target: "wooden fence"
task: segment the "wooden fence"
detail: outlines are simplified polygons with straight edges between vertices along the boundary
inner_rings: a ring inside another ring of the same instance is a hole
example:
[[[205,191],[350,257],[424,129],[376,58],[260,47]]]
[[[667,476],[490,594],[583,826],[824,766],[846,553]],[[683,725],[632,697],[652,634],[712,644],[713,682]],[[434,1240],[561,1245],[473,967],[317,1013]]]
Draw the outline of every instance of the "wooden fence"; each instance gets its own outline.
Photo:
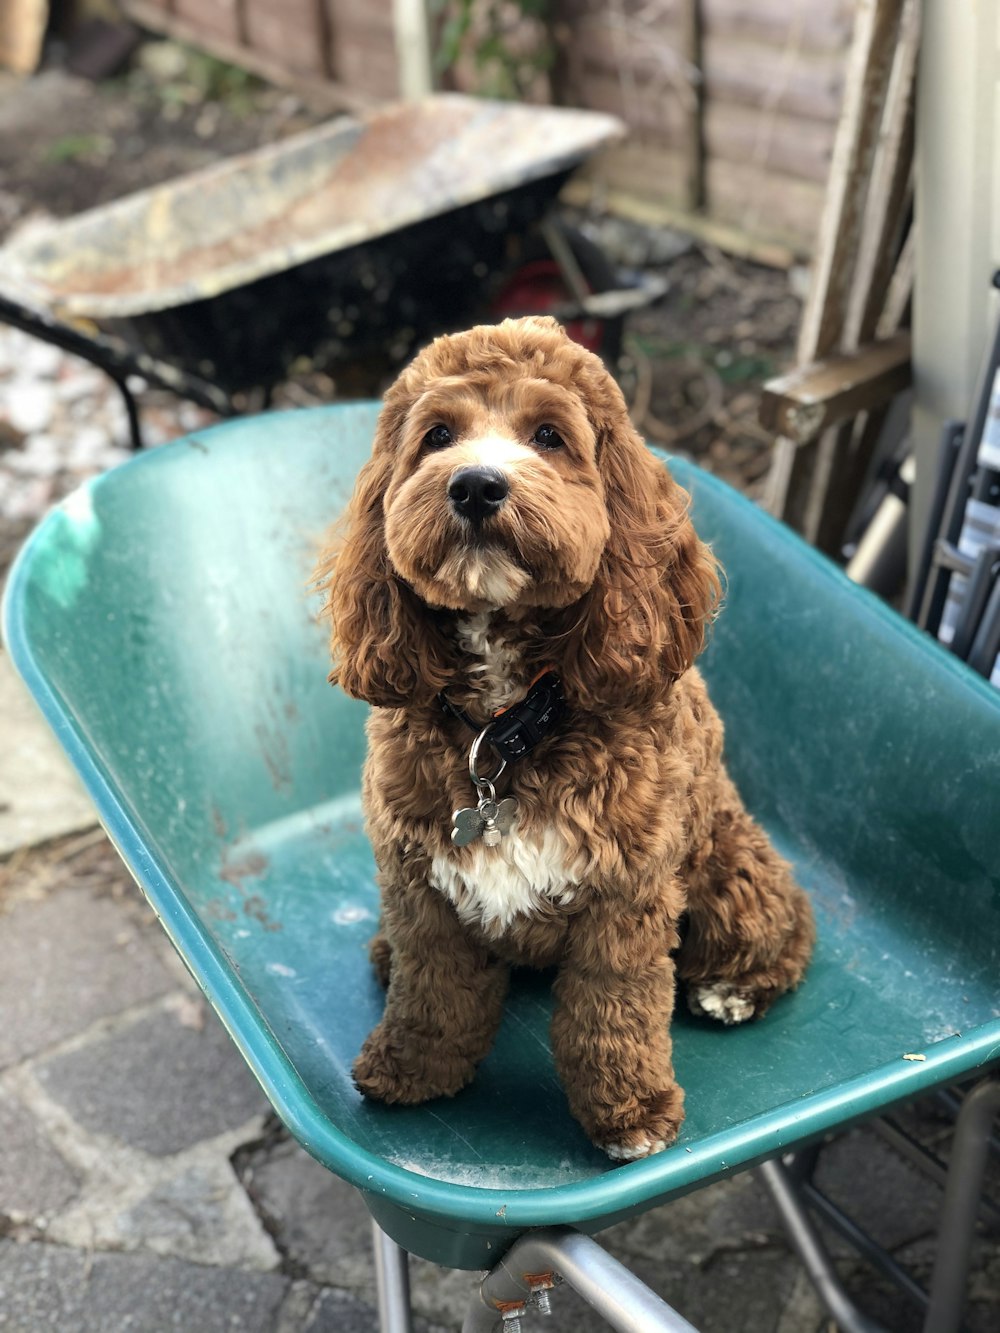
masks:
[[[249,0],[123,0],[126,11],[143,26],[196,45],[274,81],[298,88],[307,99],[334,108],[354,109],[397,98],[399,90],[392,0]]]
[[[565,104],[615,112],[632,127],[630,138],[595,162],[576,195],[598,192],[614,207],[661,221],[687,222],[759,253],[810,253],[816,236],[842,98],[856,0],[551,0],[547,36],[556,53],[554,69],[537,94]],[[128,11],[149,27],[191,40],[332,105],[354,108],[399,96],[392,0],[127,0]],[[465,61],[451,74],[451,82],[468,89],[475,83],[475,62]]]

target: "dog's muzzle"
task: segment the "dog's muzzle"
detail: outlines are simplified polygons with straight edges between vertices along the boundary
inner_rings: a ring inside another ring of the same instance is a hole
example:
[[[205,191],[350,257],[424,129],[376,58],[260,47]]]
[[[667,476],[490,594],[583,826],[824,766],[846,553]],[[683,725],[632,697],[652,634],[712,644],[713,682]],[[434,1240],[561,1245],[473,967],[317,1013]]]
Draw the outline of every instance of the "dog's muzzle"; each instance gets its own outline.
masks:
[[[504,474],[496,468],[483,466],[469,466],[457,470],[451,477],[447,491],[449,502],[454,513],[477,527],[501,508],[509,492],[509,484]]]

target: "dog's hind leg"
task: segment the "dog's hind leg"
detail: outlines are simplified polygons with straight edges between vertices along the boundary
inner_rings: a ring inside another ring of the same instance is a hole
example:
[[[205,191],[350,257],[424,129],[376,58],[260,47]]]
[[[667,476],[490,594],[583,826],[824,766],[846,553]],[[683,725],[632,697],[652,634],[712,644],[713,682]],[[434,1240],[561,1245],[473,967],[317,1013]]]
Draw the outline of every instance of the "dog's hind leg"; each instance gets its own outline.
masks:
[[[392,961],[392,947],[380,923],[379,929],[369,942],[369,958],[377,979],[383,990],[388,988],[390,978]]]
[[[795,882],[789,866],[776,852],[763,831],[746,812],[730,779],[724,775],[719,782],[719,798],[708,839],[693,852],[684,871],[688,892],[689,927],[677,960],[678,976],[686,983],[688,1003],[693,1012],[730,1024],[761,1016],[777,996],[799,984],[811,954],[815,933],[809,898]]]

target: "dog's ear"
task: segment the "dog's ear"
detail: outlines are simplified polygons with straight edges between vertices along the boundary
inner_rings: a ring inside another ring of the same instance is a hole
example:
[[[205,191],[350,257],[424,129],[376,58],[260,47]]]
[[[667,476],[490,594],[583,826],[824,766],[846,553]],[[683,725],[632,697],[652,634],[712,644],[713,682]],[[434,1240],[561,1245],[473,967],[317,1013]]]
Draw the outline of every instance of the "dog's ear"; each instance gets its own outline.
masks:
[[[406,414],[406,405],[390,393],[378,421],[372,456],[361,470],[346,514],[336,526],[316,568],[315,583],[329,595],[325,611],[332,621],[331,652],[334,666],[329,679],[353,696],[378,706],[393,707],[426,700],[442,689],[448,680],[445,643],[434,614],[396,574],[390,562],[385,541],[383,499],[393,471],[397,436]]]
[[[583,390],[597,437],[597,460],[604,487],[610,533],[593,586],[576,610],[576,621],[568,639],[562,674],[569,693],[591,710],[624,699],[645,704],[665,695],[674,681],[690,667],[703,646],[706,629],[715,612],[720,592],[718,565],[710,549],[696,535],[688,513],[689,497],[648,449],[630,423],[621,391],[597,360],[578,386]]]

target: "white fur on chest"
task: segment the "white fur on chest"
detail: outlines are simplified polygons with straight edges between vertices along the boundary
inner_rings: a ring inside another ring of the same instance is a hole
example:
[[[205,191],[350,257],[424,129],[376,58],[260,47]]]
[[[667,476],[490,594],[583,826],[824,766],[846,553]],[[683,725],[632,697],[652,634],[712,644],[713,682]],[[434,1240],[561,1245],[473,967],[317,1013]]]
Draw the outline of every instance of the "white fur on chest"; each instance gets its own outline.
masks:
[[[447,896],[464,922],[477,925],[489,934],[500,935],[518,918],[532,916],[547,902],[562,906],[571,902],[581,877],[566,863],[566,845],[551,826],[530,837],[521,836],[515,826],[494,849],[480,843],[433,858],[430,875],[432,885]]]

